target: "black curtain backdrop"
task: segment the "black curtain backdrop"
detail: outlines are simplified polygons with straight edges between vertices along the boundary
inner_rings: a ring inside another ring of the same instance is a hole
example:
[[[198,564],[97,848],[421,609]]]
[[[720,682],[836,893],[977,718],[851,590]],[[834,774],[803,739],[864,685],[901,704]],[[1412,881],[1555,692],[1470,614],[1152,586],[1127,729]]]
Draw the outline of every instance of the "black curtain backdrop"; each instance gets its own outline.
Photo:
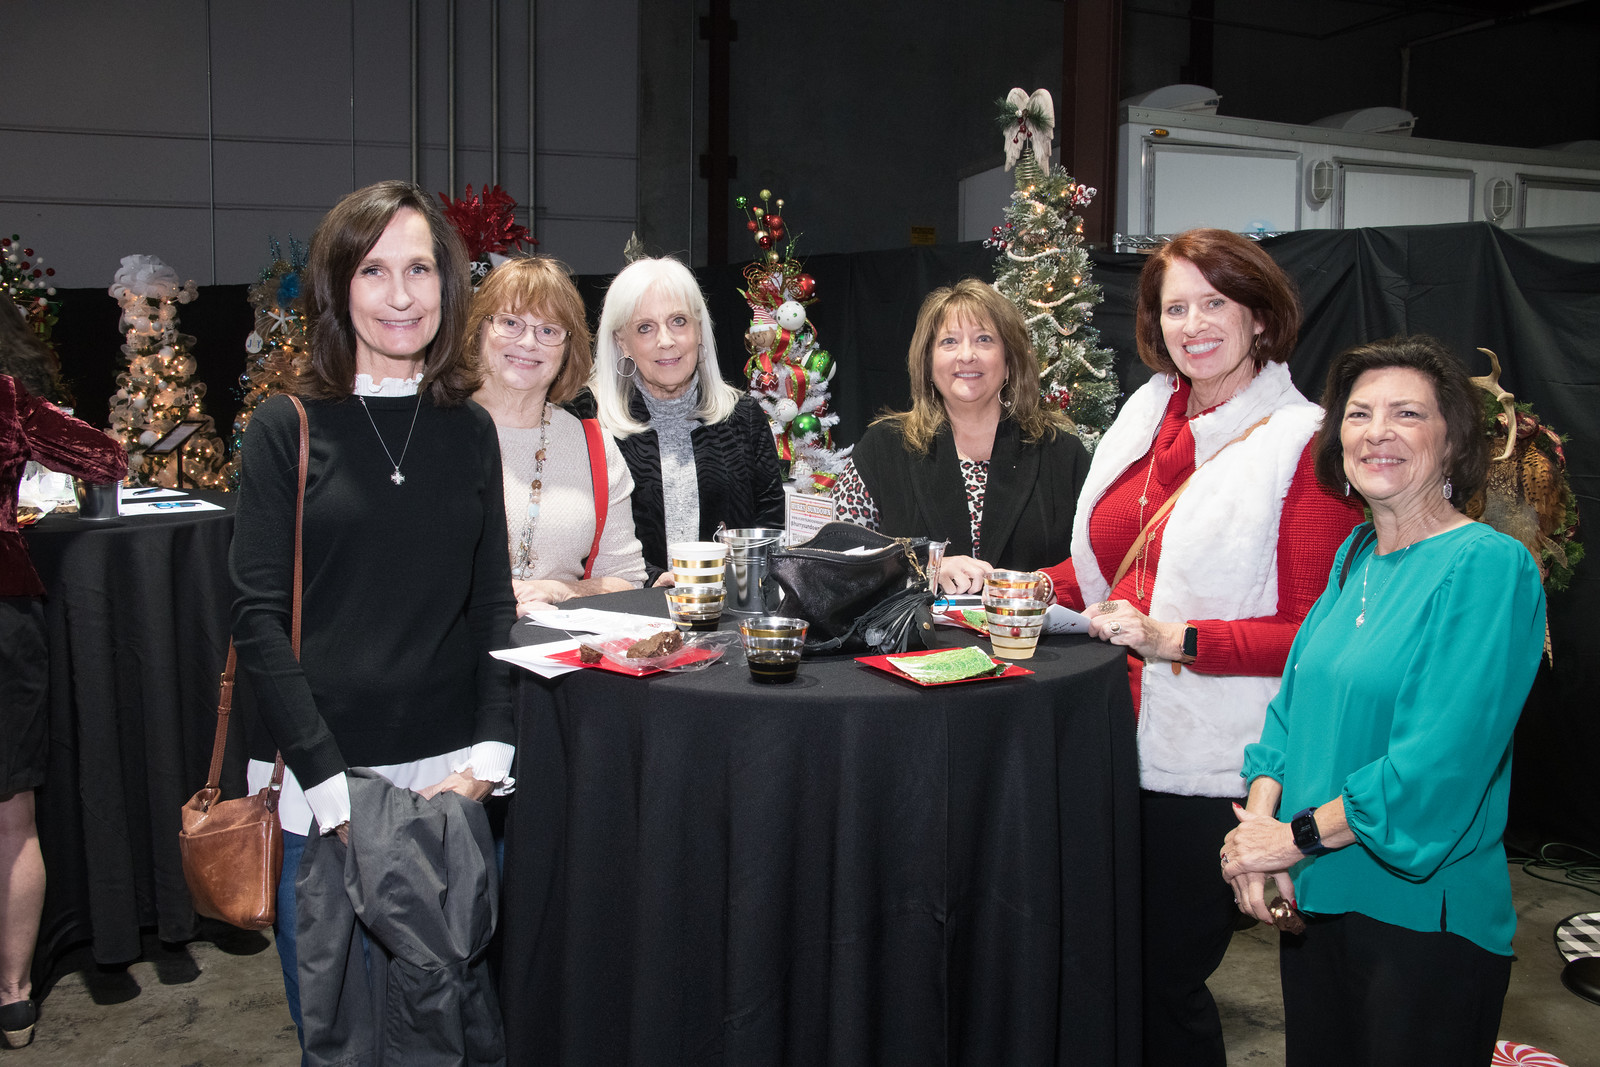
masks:
[[[1479,346],[1497,351],[1504,369],[1501,383],[1569,439],[1566,453],[1585,531],[1600,515],[1600,352],[1591,347],[1600,336],[1600,226],[1508,232],[1483,223],[1438,226],[1296,232],[1262,242],[1300,287],[1306,314],[1292,375],[1305,395],[1318,399],[1331,358],[1350,345],[1401,333],[1431,333],[1450,345],[1477,375],[1489,371]],[[906,349],[921,300],[929,290],[966,276],[993,277],[993,254],[976,243],[807,258],[806,269],[817,280],[818,301],[810,310],[820,342],[834,354],[837,370],[831,386],[841,443],[853,442],[879,409],[907,405]],[[1549,600],[1554,669],[1542,668],[1518,732],[1510,836],[1522,848],[1557,839],[1600,850],[1600,779],[1591,768],[1600,754],[1600,711],[1584,683],[1600,676],[1600,652],[1582,637],[1586,622],[1600,615],[1600,561],[1582,563],[1571,588]],[[67,289],[55,335],[80,415],[102,426],[121,361],[117,305],[103,289]],[[239,397],[238,380],[246,365],[244,339],[254,324],[244,285],[203,287],[198,300],[180,308],[180,329],[198,338],[192,350],[208,388],[205,405],[227,440]],[[1133,292],[1143,257],[1133,254],[1094,254],[1094,279],[1105,292],[1095,320],[1104,344],[1117,352],[1116,369],[1126,392],[1148,379],[1133,344]],[[740,266],[698,270],[712,312],[722,372],[737,383],[746,355],[741,338],[748,321]],[[609,278],[590,275],[577,280],[595,321]]]

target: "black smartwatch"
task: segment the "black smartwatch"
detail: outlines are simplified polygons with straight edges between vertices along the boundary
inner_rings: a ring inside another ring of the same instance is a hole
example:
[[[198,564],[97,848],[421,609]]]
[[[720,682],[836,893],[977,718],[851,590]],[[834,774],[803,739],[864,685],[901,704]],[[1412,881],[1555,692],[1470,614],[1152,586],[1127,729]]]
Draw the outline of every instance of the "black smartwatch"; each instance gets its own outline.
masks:
[[[1314,817],[1315,807],[1307,807],[1292,817],[1290,824],[1294,843],[1305,856],[1315,856],[1327,853],[1330,849],[1322,844],[1319,831]]]
[[[1182,654],[1191,661],[1197,658],[1198,638],[1198,628],[1190,624],[1185,630],[1182,642]]]

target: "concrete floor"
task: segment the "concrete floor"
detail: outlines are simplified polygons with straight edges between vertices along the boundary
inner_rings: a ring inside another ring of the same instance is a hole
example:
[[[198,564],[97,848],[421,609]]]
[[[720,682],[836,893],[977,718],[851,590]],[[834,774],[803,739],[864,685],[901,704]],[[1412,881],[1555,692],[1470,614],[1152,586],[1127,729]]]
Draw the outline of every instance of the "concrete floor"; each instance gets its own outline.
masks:
[[[172,1065],[176,1067],[226,1067],[297,1064],[298,1049],[284,1003],[277,957],[267,937],[216,925],[208,930],[212,938],[174,947],[148,940],[145,959],[122,970],[87,965],[61,979],[44,999],[36,1040],[27,1050],[0,1051],[0,1067],[122,1065]],[[1574,996],[1560,985],[1561,958],[1552,943],[1555,924],[1576,912],[1600,911],[1600,898],[1590,891],[1536,880],[1513,864],[1512,881],[1520,921],[1515,943],[1517,956],[1500,1036],[1556,1054],[1570,1067],[1600,1067],[1600,1007]],[[1260,926],[1237,934],[1211,986],[1222,1009],[1231,1063],[1280,1064],[1284,1055],[1275,934]]]

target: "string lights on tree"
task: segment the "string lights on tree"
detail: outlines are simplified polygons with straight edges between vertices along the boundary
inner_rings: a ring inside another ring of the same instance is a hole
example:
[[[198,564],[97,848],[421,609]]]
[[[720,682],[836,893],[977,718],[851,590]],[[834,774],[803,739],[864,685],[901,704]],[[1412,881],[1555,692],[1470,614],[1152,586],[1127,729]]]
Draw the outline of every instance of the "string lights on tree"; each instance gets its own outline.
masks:
[[[998,104],[1005,143],[1007,169],[1014,169],[1017,184],[1003,222],[984,244],[998,251],[995,287],[1020,310],[1028,326],[1040,369],[1040,385],[1043,401],[1063,411],[1075,424],[1077,434],[1091,452],[1113,418],[1121,387],[1113,371],[1113,352],[1100,346],[1099,334],[1092,325],[1093,310],[1102,300],[1100,288],[1091,281],[1091,264],[1083,243],[1083,219],[1072,210],[1088,205],[1097,191],[1076,181],[1063,169],[1050,170],[1050,148],[1055,119],[1049,92],[1041,88],[1030,95],[1016,87]]]
[[[214,489],[226,489],[224,449],[210,417],[203,413],[201,402],[206,384],[194,380],[196,364],[190,352],[194,338],[178,332],[178,306],[194,300],[198,294],[193,279],[180,285],[175,271],[155,256],[135,255],[124,257],[108,291],[120,303],[127,366],[116,378],[118,388],[110,399],[111,429],[121,438],[129,455],[128,485],[175,487],[180,456],[186,485]],[[202,425],[175,454],[149,455],[147,449],[183,420],[200,420]]]
[[[291,235],[289,239],[290,254],[286,260],[276,238],[269,240],[272,262],[262,273],[260,280],[249,290],[248,298],[255,311],[254,328],[244,341],[248,357],[247,368],[239,380],[241,404],[234,421],[230,445],[232,456],[224,470],[228,486],[237,488],[244,433],[257,406],[270,395],[288,391],[297,369],[309,353],[301,292],[301,274],[306,263],[307,249]]]

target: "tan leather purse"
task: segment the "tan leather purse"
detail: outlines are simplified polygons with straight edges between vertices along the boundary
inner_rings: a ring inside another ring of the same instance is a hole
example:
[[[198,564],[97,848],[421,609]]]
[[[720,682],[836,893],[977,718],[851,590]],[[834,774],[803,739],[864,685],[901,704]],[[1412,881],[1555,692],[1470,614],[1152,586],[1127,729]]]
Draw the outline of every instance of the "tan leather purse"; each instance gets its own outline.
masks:
[[[276,912],[276,891],[283,863],[282,832],[276,809],[285,766],[279,752],[270,783],[256,794],[231,800],[221,800],[220,779],[234,685],[236,653],[231,640],[219,691],[218,719],[206,785],[182,806],[179,844],[182,869],[195,912],[251,931],[272,927]],[[291,641],[296,657],[300,650],[303,565],[301,533],[308,465],[309,435],[306,413],[298,398],[291,397],[300,419],[298,485],[295,522]]]

